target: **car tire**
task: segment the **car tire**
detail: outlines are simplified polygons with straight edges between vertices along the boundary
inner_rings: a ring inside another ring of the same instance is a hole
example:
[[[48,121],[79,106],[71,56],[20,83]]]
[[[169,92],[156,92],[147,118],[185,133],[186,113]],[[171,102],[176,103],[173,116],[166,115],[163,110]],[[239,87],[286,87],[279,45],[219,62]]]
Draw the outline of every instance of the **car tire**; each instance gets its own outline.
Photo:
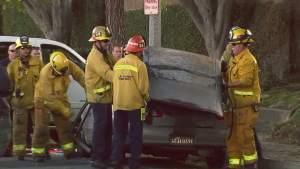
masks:
[[[220,149],[216,150],[216,155],[212,157],[206,157],[206,162],[209,169],[216,169],[220,168],[220,169],[224,167],[224,163],[225,165],[227,158],[228,160],[226,149]]]

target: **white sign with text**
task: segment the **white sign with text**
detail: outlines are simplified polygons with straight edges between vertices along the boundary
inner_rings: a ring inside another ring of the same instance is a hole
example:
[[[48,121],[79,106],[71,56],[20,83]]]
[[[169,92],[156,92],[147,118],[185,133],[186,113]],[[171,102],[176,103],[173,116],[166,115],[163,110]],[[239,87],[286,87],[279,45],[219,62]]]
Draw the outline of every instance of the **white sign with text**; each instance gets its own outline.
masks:
[[[144,14],[147,15],[154,15],[158,14],[158,10],[159,0],[144,0]]]

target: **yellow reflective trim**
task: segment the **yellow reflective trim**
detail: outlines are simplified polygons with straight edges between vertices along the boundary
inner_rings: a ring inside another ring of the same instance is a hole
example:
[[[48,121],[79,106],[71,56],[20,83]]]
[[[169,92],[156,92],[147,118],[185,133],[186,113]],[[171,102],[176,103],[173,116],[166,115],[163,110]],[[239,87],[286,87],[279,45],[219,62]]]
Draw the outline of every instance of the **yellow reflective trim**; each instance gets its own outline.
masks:
[[[94,93],[96,94],[97,93],[101,93],[110,89],[111,88],[110,85],[108,85],[106,86],[98,89],[94,89]]]
[[[86,64],[88,64],[88,60],[87,59]]]
[[[61,145],[63,149],[63,150],[67,150],[73,148],[74,146],[75,145],[71,142],[72,143],[66,143],[68,144]]]
[[[253,92],[249,92],[243,91],[234,90],[234,94],[241,95],[246,95],[250,96],[253,95]]]
[[[244,160],[242,159],[229,159],[229,164],[236,165],[244,165]]]
[[[44,154],[45,152],[45,148],[31,148],[32,152],[33,153],[40,154]]]
[[[243,155],[245,161],[249,161],[256,160],[258,159],[257,152],[253,153],[255,154],[249,156],[245,155]]]
[[[26,144],[21,144],[23,145],[13,145],[13,150],[25,150],[26,148]]]
[[[114,69],[114,70],[127,69],[132,70],[136,72],[138,72],[138,71],[137,67],[136,67],[129,65],[117,65],[119,66],[115,66]]]

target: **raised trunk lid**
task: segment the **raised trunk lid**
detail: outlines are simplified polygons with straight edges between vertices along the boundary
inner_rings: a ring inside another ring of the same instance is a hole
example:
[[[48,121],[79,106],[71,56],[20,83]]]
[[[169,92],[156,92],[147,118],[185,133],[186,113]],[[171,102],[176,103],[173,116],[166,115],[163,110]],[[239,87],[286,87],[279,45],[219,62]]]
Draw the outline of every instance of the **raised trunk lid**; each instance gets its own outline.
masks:
[[[219,60],[214,59],[206,56],[178,50],[163,48],[154,49],[153,47],[149,47],[144,54],[144,61],[147,65],[150,84],[150,98],[158,101],[172,104],[191,109],[195,109],[199,112],[208,112],[216,114],[218,116],[222,116],[221,101],[221,93],[220,89],[221,81],[220,67]]]

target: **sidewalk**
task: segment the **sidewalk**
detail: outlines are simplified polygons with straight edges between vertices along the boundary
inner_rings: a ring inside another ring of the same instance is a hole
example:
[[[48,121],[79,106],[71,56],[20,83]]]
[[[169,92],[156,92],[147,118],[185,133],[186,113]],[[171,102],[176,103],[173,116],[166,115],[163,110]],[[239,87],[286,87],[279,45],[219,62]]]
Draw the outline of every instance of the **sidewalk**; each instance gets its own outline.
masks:
[[[262,107],[260,111],[259,119],[255,126],[258,132],[258,137],[261,142],[263,151],[263,155],[266,160],[263,160],[260,164],[260,169],[300,169],[300,146],[291,145],[287,144],[280,144],[273,142],[269,142],[265,141],[266,135],[264,132],[271,132],[274,128],[274,123],[281,123],[285,121],[289,115],[290,111],[289,110],[285,110],[269,108]]]
[[[262,148],[264,160],[259,164],[260,169],[299,169],[300,167],[300,146],[285,144],[280,144],[272,142],[266,142],[261,139]],[[260,134],[258,134],[259,138],[261,138]]]

